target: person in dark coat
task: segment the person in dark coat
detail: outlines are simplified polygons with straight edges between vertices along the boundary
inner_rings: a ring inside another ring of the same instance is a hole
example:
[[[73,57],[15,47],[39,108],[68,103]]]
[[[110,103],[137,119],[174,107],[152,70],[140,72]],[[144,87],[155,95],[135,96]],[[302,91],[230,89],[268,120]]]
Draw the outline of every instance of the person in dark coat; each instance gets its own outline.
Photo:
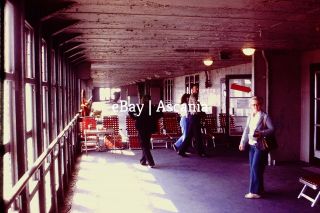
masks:
[[[200,157],[204,157],[208,156],[206,155],[203,143],[201,131],[201,116],[203,116],[203,112],[201,110],[201,106],[199,101],[198,100],[199,93],[199,89],[198,85],[194,84],[191,88],[191,94],[189,100],[189,104],[188,129],[187,134],[184,145],[179,149],[179,153],[181,156],[185,156],[185,152],[190,144],[194,137],[196,149]]]
[[[142,149],[142,156],[140,160],[140,164],[143,165],[150,165],[148,166],[152,168],[156,165],[155,164],[153,157],[150,150],[151,150],[151,144],[150,140],[151,138],[151,134],[155,132],[157,128],[157,121],[161,116],[161,112],[157,112],[155,107],[150,104],[151,97],[148,95],[144,95],[141,100],[142,104],[139,108],[143,107],[142,108],[140,115],[137,106],[134,112],[129,112],[129,114],[132,118],[136,120],[136,126],[138,133],[139,142]]]

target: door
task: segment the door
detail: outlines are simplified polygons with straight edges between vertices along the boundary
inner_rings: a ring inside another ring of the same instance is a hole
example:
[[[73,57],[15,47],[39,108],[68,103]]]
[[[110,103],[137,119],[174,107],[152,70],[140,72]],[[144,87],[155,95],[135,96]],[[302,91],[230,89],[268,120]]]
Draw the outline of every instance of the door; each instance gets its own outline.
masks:
[[[226,133],[231,136],[241,136],[245,127],[247,118],[250,112],[249,101],[252,96],[252,90],[251,92],[252,84],[251,75],[226,75],[226,114],[225,118],[226,122]]]
[[[315,161],[319,162],[320,160],[320,64],[312,64],[311,67],[311,86],[310,90],[311,94],[311,105],[310,103],[311,111],[310,109],[311,115],[311,126],[310,139],[311,137],[310,143],[311,141],[310,147],[311,161]]]

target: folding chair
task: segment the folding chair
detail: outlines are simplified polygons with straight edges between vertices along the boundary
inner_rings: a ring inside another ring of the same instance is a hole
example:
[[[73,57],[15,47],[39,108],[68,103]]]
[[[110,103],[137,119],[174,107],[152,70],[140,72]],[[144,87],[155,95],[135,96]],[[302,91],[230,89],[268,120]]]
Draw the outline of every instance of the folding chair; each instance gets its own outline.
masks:
[[[315,207],[314,206],[319,198],[320,196],[320,175],[318,174],[312,174],[314,175],[304,176],[299,178],[299,183],[300,181],[304,185],[299,195],[298,194],[298,198],[303,197],[310,201],[311,203],[311,207]],[[305,193],[308,187],[316,191],[317,193],[317,195],[313,198]]]

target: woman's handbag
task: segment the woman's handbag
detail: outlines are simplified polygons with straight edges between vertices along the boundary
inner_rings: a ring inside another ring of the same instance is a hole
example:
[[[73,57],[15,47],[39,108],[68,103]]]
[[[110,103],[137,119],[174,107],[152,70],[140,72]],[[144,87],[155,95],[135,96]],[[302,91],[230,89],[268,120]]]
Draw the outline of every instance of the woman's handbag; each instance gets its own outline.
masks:
[[[267,151],[271,151],[277,149],[278,146],[276,140],[274,133],[273,133],[270,135],[266,136],[262,138],[262,149]],[[264,124],[263,122],[264,128],[266,128],[266,120],[267,116],[266,114],[263,120]]]
[[[273,134],[269,136],[267,136],[262,138],[262,149],[267,151],[271,151],[276,149],[278,146],[276,140],[274,136],[274,134]]]

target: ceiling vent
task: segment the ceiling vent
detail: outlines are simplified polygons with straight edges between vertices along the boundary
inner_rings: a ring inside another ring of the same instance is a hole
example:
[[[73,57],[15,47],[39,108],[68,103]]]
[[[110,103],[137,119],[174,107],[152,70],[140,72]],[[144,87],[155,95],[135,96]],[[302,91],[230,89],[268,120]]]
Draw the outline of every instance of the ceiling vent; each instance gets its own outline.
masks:
[[[232,53],[228,51],[220,51],[219,56],[220,56],[220,60],[227,60],[231,59],[231,57]]]

